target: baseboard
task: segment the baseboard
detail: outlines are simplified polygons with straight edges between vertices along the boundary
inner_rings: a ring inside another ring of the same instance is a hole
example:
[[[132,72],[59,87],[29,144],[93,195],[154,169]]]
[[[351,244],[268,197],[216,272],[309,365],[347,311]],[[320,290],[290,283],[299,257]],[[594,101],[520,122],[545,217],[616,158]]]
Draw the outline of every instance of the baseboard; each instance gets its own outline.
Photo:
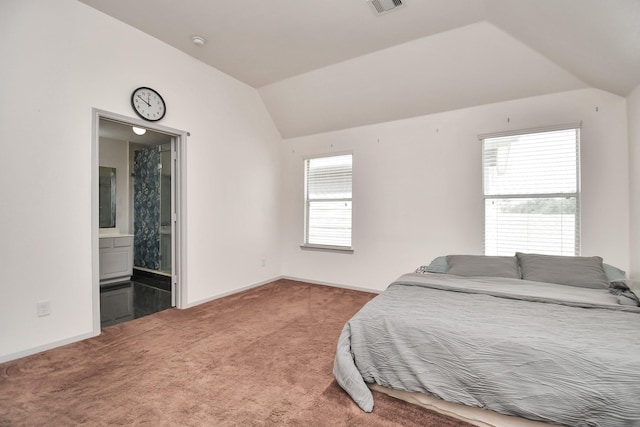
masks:
[[[3,363],[18,359],[36,354],[45,351],[49,350],[69,344],[84,340],[90,338],[94,337],[100,334],[100,330],[97,335],[93,332],[92,332],[57,341],[40,346],[14,353],[8,355],[0,356],[0,363]]]
[[[190,303],[182,308],[185,309],[193,307],[212,301],[228,296],[232,295],[254,288],[283,279],[313,284],[328,286],[352,290],[380,294],[382,291],[378,289],[365,288],[333,283],[291,276],[277,276],[272,278],[226,292]]]
[[[291,276],[280,276],[279,279],[284,279],[298,281],[308,283],[328,286],[346,289],[373,293],[379,294],[383,290],[353,286],[329,282],[319,281],[311,279],[302,278]]]
[[[212,301],[228,296],[232,295],[254,288],[276,281],[282,278],[281,275],[273,278],[262,281],[239,288],[210,297],[193,302],[186,305],[181,308],[185,309],[193,307]]]

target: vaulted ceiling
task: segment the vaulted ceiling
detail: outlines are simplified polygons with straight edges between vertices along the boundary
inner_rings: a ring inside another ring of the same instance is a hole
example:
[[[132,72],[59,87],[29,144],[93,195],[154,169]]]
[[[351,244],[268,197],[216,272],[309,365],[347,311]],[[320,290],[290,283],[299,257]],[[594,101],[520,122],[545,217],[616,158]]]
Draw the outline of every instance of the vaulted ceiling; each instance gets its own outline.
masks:
[[[640,0],[404,0],[404,6],[386,14],[377,15],[365,0],[185,0],[79,0],[157,38],[257,89],[281,134],[286,138],[404,118],[518,98],[591,87],[625,96],[640,84]],[[208,40],[204,46],[193,45],[192,38],[195,34]]]

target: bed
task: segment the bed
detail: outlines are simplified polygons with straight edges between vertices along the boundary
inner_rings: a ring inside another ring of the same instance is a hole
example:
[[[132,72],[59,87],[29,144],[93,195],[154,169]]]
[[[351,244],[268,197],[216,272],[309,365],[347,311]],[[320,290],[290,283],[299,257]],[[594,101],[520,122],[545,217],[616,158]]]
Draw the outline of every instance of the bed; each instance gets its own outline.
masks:
[[[640,292],[637,283],[623,279],[624,272],[602,263],[601,257],[564,257],[519,253],[512,257],[494,257],[455,255],[437,258],[428,266],[402,276],[367,304],[346,323],[339,337],[333,371],[338,383],[364,411],[372,411],[374,403],[368,385],[374,384],[394,390],[422,393],[447,401],[532,420],[571,426],[640,426],[640,309],[637,296]]]

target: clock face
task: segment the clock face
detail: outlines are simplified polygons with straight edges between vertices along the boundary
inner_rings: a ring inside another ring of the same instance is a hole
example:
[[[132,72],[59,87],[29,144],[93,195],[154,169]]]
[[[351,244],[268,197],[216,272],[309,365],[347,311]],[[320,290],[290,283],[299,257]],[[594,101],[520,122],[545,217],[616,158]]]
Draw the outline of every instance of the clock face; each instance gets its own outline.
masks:
[[[157,91],[147,87],[140,87],[132,92],[131,103],[133,108],[140,117],[149,121],[157,121],[163,118],[166,112],[166,107],[163,99]]]

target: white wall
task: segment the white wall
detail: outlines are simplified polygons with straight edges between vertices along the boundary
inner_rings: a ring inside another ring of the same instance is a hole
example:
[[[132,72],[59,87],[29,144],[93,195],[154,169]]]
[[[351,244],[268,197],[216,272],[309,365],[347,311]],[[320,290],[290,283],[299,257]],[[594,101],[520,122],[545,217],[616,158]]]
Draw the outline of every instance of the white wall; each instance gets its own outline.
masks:
[[[129,162],[128,143],[123,141],[116,140],[108,138],[100,138],[99,147],[99,166],[111,167],[116,169],[116,228],[122,233],[126,234],[130,233],[129,222],[129,199],[130,195],[129,188]]]
[[[629,134],[629,158],[630,172],[629,176],[630,188],[630,254],[631,258],[630,263],[630,276],[636,280],[640,280],[640,85],[627,97]]]
[[[168,105],[167,114],[160,125],[192,132],[186,144],[187,263],[186,267],[188,305],[280,275],[279,186],[280,138],[256,90],[217,71],[163,43],[74,0],[3,0],[0,4],[0,94],[0,130],[3,136],[1,177],[2,189],[0,269],[2,276],[0,312],[0,361],[93,334],[92,291],[92,216],[92,108],[135,117],[130,105],[130,94],[137,86],[150,86],[160,91]],[[51,301],[51,316],[36,317],[36,301]]]
[[[627,124],[625,99],[600,90],[585,89],[487,105],[416,118],[285,140],[283,150],[283,185],[285,198],[283,220],[283,275],[310,280],[373,289],[383,289],[402,273],[408,272],[438,256],[455,253],[479,254],[483,253],[483,209],[481,175],[481,145],[477,138],[479,134],[576,122],[582,121],[581,159],[582,169],[582,255],[602,255],[605,261],[625,269],[629,268],[629,205]],[[300,250],[303,234],[303,156],[348,150],[354,151],[353,244],[355,251],[352,255]]]

